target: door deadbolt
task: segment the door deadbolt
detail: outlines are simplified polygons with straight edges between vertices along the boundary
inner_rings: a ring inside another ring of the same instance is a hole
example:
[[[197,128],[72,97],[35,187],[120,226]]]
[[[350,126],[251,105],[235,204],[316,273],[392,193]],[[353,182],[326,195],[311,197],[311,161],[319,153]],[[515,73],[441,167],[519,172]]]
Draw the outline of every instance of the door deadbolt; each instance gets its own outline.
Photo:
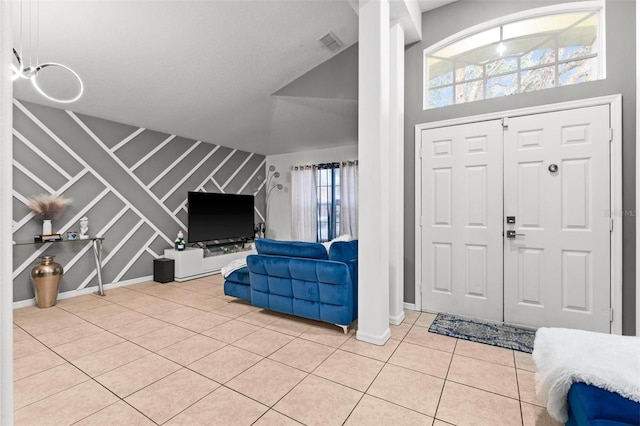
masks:
[[[550,164],[548,168],[549,172],[554,173],[558,171],[558,166],[555,164]]]
[[[506,219],[506,223],[509,224],[514,224],[516,223],[516,219],[515,216],[507,216]]]

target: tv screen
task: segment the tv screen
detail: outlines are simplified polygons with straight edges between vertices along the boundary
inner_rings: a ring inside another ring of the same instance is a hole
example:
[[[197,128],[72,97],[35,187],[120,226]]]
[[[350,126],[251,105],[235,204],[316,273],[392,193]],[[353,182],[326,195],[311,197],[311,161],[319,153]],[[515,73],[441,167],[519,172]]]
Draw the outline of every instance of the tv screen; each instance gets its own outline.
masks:
[[[187,237],[189,242],[202,242],[222,240],[254,239],[254,195],[242,195],[199,192],[188,192],[188,203],[187,207],[188,217],[188,233]]]

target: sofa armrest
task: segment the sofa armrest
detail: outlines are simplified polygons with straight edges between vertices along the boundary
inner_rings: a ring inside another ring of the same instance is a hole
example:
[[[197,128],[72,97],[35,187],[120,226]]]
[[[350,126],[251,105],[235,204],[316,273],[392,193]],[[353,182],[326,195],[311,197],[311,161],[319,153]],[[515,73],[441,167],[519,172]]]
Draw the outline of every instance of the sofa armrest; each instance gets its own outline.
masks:
[[[354,319],[358,317],[358,258],[346,262],[349,269],[353,286],[353,307]]]
[[[351,260],[357,260],[358,256],[358,240],[354,240],[346,242],[344,241],[339,241],[332,243],[329,252],[329,260],[341,262],[347,262]]]

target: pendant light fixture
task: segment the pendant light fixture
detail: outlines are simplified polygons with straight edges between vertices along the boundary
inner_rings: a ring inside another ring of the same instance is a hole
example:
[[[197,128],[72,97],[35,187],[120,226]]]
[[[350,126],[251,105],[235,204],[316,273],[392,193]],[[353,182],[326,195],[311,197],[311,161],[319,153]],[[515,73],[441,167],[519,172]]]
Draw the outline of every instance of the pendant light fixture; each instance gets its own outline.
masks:
[[[31,61],[33,51],[32,36],[32,2],[29,1],[28,11],[29,13],[29,48],[30,52],[29,57],[29,66],[25,67],[24,60],[22,53],[23,25],[22,27],[23,15],[23,6],[21,0],[20,9],[20,53],[13,47],[13,53],[18,65],[12,64],[13,73],[12,77],[12,81],[16,81],[20,78],[30,80],[36,91],[49,100],[60,103],[70,103],[76,101],[82,96],[84,89],[82,81],[78,74],[69,67],[59,63],[49,62],[38,64],[39,46],[39,0],[36,3],[36,57],[35,66]],[[51,67],[57,67],[69,72],[77,82],[79,87],[78,93],[74,96],[69,98],[58,98],[46,93],[41,87],[38,81],[38,77],[41,71]]]

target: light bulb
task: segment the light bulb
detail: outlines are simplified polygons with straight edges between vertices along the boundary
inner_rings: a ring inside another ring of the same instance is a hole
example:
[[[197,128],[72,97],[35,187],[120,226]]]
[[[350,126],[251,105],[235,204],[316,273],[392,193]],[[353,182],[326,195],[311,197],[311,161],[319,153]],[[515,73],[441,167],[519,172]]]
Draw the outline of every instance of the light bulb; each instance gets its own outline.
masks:
[[[496,50],[499,54],[502,57],[506,50],[506,46],[501,42],[497,47]]]
[[[496,49],[496,50],[499,54],[502,57],[505,51],[506,51],[506,47],[503,43],[503,26],[500,26],[500,42]]]
[[[14,81],[21,77],[25,78],[22,72],[22,70],[18,69],[16,66],[12,64],[12,69],[14,73],[12,76],[11,80]]]

